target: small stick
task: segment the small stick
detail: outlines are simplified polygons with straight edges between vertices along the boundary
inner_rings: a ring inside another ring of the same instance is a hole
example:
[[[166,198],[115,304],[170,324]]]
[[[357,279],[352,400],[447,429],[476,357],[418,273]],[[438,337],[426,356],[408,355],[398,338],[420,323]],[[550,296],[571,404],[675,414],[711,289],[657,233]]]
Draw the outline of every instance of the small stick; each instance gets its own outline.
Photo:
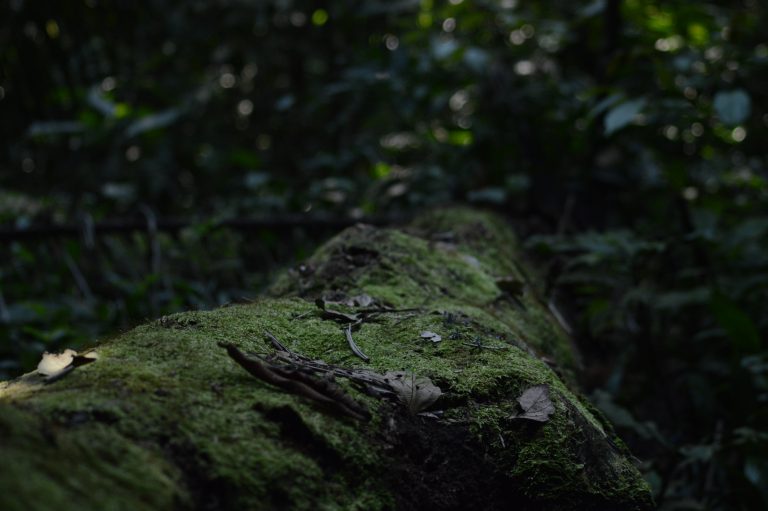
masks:
[[[265,329],[265,335],[272,345],[277,351],[277,355],[283,354],[287,356],[290,363],[294,364],[297,360],[304,361],[308,360],[307,358],[291,350],[281,343],[272,333]]]
[[[280,342],[272,333],[265,329],[265,334],[267,338],[276,350],[284,352],[291,353],[291,351]]]
[[[351,330],[352,326],[350,323],[345,329],[345,333],[347,341],[353,353],[366,362],[370,362],[370,358],[362,352],[353,340]]]
[[[403,322],[410,319],[418,316],[418,314],[414,313],[412,314],[407,314],[402,317],[393,323],[393,325],[398,325]]]
[[[229,356],[250,374],[264,381],[284,390],[319,402],[331,407],[344,414],[360,420],[368,420],[370,416],[367,410],[347,396],[340,390],[331,390],[329,382],[316,381],[303,378],[297,372],[285,371],[254,358],[248,357],[233,344],[219,341],[218,346],[226,349]]]
[[[369,308],[359,309],[355,311],[358,313],[366,314],[389,313],[414,312],[421,311],[421,308],[391,308],[375,307],[373,308]]]
[[[505,350],[509,348],[505,346],[490,346],[482,344],[479,341],[474,343],[466,342],[461,343],[466,346],[480,349],[499,350]]]

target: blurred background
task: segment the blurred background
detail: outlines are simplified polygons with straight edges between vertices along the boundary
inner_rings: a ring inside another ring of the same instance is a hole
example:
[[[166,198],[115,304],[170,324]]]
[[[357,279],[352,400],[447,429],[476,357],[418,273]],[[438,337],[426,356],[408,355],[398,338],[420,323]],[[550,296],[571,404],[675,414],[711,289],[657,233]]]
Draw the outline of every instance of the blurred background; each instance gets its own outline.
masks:
[[[625,0],[566,1],[466,0],[236,0],[56,1],[6,0],[0,10],[0,380],[33,369],[42,351],[86,345],[150,318],[189,308],[206,308],[255,296],[277,269],[297,262],[333,233],[359,219],[380,223],[397,222],[436,204],[461,203],[493,208],[512,220],[571,324],[587,364],[583,384],[595,404],[611,419],[634,452],[662,510],[765,509],[768,504],[768,310],[768,165],[767,154],[768,50],[766,5],[758,0],[708,2]]]

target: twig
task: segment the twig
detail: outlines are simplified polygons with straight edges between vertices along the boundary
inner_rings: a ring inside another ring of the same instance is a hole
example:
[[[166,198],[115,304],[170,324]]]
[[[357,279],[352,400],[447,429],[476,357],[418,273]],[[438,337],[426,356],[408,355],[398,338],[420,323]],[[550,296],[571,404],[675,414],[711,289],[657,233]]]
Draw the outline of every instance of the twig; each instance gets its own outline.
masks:
[[[401,323],[414,317],[416,317],[420,314],[412,313],[414,314],[408,314],[394,322],[393,325],[398,325]]]
[[[330,376],[347,378],[368,394],[377,397],[388,397],[392,396],[392,390],[383,376],[368,369],[349,369],[331,365],[319,360],[314,360],[289,349],[284,345],[270,332],[265,330],[266,337],[278,352],[270,355],[251,353],[274,368],[278,362],[307,371],[321,374],[325,376]]]
[[[265,335],[276,350],[285,352],[292,353],[289,349],[282,344],[271,332],[265,330]]]
[[[558,324],[569,336],[573,334],[573,330],[570,325],[561,313],[557,307],[554,300],[551,297],[547,303],[547,307],[556,320]]]
[[[75,282],[83,297],[88,302],[93,302],[94,298],[90,287],[85,277],[75,262],[66,250],[62,249],[59,251],[62,255],[63,259],[75,281]]]
[[[346,328],[344,329],[347,341],[351,350],[353,351],[353,353],[366,362],[370,362],[370,358],[361,351],[354,341],[351,332],[352,324],[348,324]]]
[[[419,311],[422,309],[413,307],[411,308],[392,308],[376,307],[374,308],[357,309],[357,313],[366,314],[390,313],[413,312]]]
[[[706,476],[703,492],[705,502],[710,501],[713,494],[713,490],[717,467],[715,463],[710,460]],[[723,446],[721,445],[723,429],[723,420],[718,420],[715,427],[713,442],[715,449],[719,449]]]
[[[490,346],[482,344],[479,340],[474,342],[463,342],[462,345],[479,349],[500,350],[505,350],[509,348],[506,346]]]
[[[314,400],[332,408],[337,411],[351,417],[362,420],[370,420],[370,413],[362,404],[358,403],[349,396],[339,387],[328,380],[321,380],[301,372],[295,367],[282,367],[270,365],[263,361],[246,355],[233,344],[220,342],[219,345],[227,350],[228,355],[244,369],[252,375],[283,390]]]

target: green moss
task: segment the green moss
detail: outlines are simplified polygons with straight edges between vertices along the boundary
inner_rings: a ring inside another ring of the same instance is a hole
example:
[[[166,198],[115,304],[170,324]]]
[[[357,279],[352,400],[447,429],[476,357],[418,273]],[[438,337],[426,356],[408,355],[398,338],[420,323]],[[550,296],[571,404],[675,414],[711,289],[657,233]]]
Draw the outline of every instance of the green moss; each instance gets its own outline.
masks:
[[[361,479],[352,469],[369,469],[380,461],[366,434],[360,432],[355,424],[330,416],[298,397],[284,393],[258,381],[236,367],[216,341],[234,341],[247,350],[265,351],[263,333],[266,329],[291,340],[292,315],[310,311],[315,307],[301,300],[279,300],[202,312],[181,313],[135,329],[98,349],[99,361],[77,370],[59,382],[46,387],[24,400],[26,420],[56,421],[69,429],[74,417],[94,428],[102,428],[126,446],[135,442],[160,445],[170,451],[171,461],[181,464],[205,485],[237,489],[227,506],[245,506],[250,509],[270,509],[288,502],[296,509],[313,509],[318,504],[345,509],[355,501],[366,502],[366,509],[381,508],[385,502],[371,477]],[[320,353],[333,348],[330,332],[338,333],[337,326],[312,320],[305,339],[314,340],[313,348]],[[304,452],[299,434],[312,434],[315,447],[345,468],[346,475],[337,476],[338,469],[320,466],[311,452]],[[96,437],[99,449],[109,450],[111,442]],[[109,488],[119,481],[108,478],[99,482]],[[272,411],[281,409],[290,410],[289,417]],[[6,467],[14,476],[23,477],[16,469]],[[185,491],[182,482],[177,480],[179,495]],[[46,493],[26,495],[31,501]],[[348,489],[354,481],[356,490],[352,495]],[[330,469],[331,484],[324,481]],[[63,460],[53,460],[56,466],[63,465]],[[302,338],[304,331],[293,329]]]
[[[446,409],[446,417],[466,424],[474,439],[488,447],[488,457],[515,486],[517,494],[539,501],[647,503],[647,488],[624,455],[612,451],[601,422],[540,357],[546,355],[562,364],[565,371],[576,370],[570,343],[536,296],[533,283],[518,303],[503,296],[495,280],[508,275],[528,279],[513,262],[520,252],[513,235],[495,217],[466,210],[426,215],[408,232],[357,226],[347,230],[319,249],[302,270],[283,274],[270,292],[280,298],[264,298],[252,304],[171,315],[135,329],[99,346],[99,360],[48,386],[19,381],[0,391],[0,399],[19,402],[8,423],[7,453],[30,462],[3,466],[2,484],[30,478],[18,491],[26,501],[40,501],[65,510],[59,503],[79,495],[77,488],[56,482],[71,461],[98,468],[100,462],[111,467],[87,482],[105,499],[103,508],[121,508],[125,494],[109,490],[136,475],[138,465],[146,467],[130,487],[140,501],[155,509],[184,506],[259,509],[386,509],[394,507],[400,484],[382,476],[381,467],[393,464],[394,444],[387,439],[392,407],[347,386],[350,393],[370,407],[374,417],[368,426],[337,416],[249,376],[231,361],[217,342],[233,342],[246,351],[271,352],[263,334],[269,330],[291,349],[331,364],[384,371],[405,370],[431,378],[445,393],[438,404]],[[362,293],[401,310],[376,314],[353,333],[356,344],[371,358],[367,365],[350,351],[340,325],[322,318],[311,299],[326,294],[351,296]],[[550,422],[537,429],[510,419],[517,397],[527,386],[548,383],[557,409]],[[56,447],[50,470],[34,450],[44,443],[42,433],[26,433],[14,421],[60,429],[75,447]],[[439,343],[422,340],[419,334],[428,330],[443,336]],[[600,451],[598,471],[582,454]],[[110,456],[112,446],[125,458]],[[439,232],[448,242],[431,239]]]
[[[3,461],[0,465],[0,503],[3,510],[98,509],[144,510],[167,509],[178,503],[189,503],[188,496],[178,483],[180,477],[179,470],[163,458],[163,454],[152,449],[140,447],[103,424],[85,423],[72,428],[63,428],[9,405],[0,403],[0,457]]]

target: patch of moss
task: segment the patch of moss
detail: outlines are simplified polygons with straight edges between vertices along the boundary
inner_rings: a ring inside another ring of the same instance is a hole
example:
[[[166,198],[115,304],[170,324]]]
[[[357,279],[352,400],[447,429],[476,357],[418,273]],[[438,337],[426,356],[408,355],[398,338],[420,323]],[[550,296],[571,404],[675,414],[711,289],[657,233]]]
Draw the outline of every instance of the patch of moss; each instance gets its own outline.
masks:
[[[194,324],[194,328],[169,328],[167,320],[144,325],[98,348],[99,360],[26,397],[22,414],[29,420],[54,423],[67,430],[79,422],[108,432],[123,445],[144,444],[158,446],[167,457],[162,463],[177,464],[187,480],[177,479],[176,493],[191,493],[195,500],[217,493],[219,501],[210,504],[253,509],[271,509],[289,504],[293,509],[315,509],[317,505],[342,509],[355,502],[366,502],[365,509],[386,508],[387,498],[377,487],[371,470],[380,460],[367,435],[353,422],[331,416],[300,398],[280,391],[245,374],[215,342],[232,340],[250,351],[265,351],[264,331],[271,330],[289,340],[293,315],[313,310],[314,306],[302,300],[282,300],[175,315],[176,324]],[[338,328],[326,322],[313,322],[315,327],[309,329],[315,350],[324,351],[323,342],[331,348],[331,331],[337,334]],[[97,482],[105,491],[120,481],[106,476]],[[15,477],[37,477],[36,470],[25,476],[14,467],[5,467]],[[110,450],[110,443],[96,437],[97,449]],[[295,435],[311,434],[310,451],[305,452],[304,438]],[[66,460],[53,456],[50,462],[58,468],[66,464]],[[48,493],[27,494],[23,500],[33,501]],[[117,465],[131,473],[130,458]],[[291,411],[291,417],[271,412],[282,408]],[[25,449],[30,450],[35,442],[28,442]],[[62,487],[63,496],[72,493]],[[10,445],[19,446],[15,437]],[[294,332],[303,338],[305,331]],[[336,463],[322,465],[329,459]]]
[[[162,453],[152,448],[146,448],[126,439],[108,426],[100,423],[84,422],[72,427],[64,427],[54,421],[42,420],[34,414],[4,403],[0,403],[0,477],[0,507],[7,511],[17,511],[64,509],[95,509],[140,510],[169,509],[177,503],[189,504],[189,496],[178,482],[180,478],[179,469],[165,459]]]

